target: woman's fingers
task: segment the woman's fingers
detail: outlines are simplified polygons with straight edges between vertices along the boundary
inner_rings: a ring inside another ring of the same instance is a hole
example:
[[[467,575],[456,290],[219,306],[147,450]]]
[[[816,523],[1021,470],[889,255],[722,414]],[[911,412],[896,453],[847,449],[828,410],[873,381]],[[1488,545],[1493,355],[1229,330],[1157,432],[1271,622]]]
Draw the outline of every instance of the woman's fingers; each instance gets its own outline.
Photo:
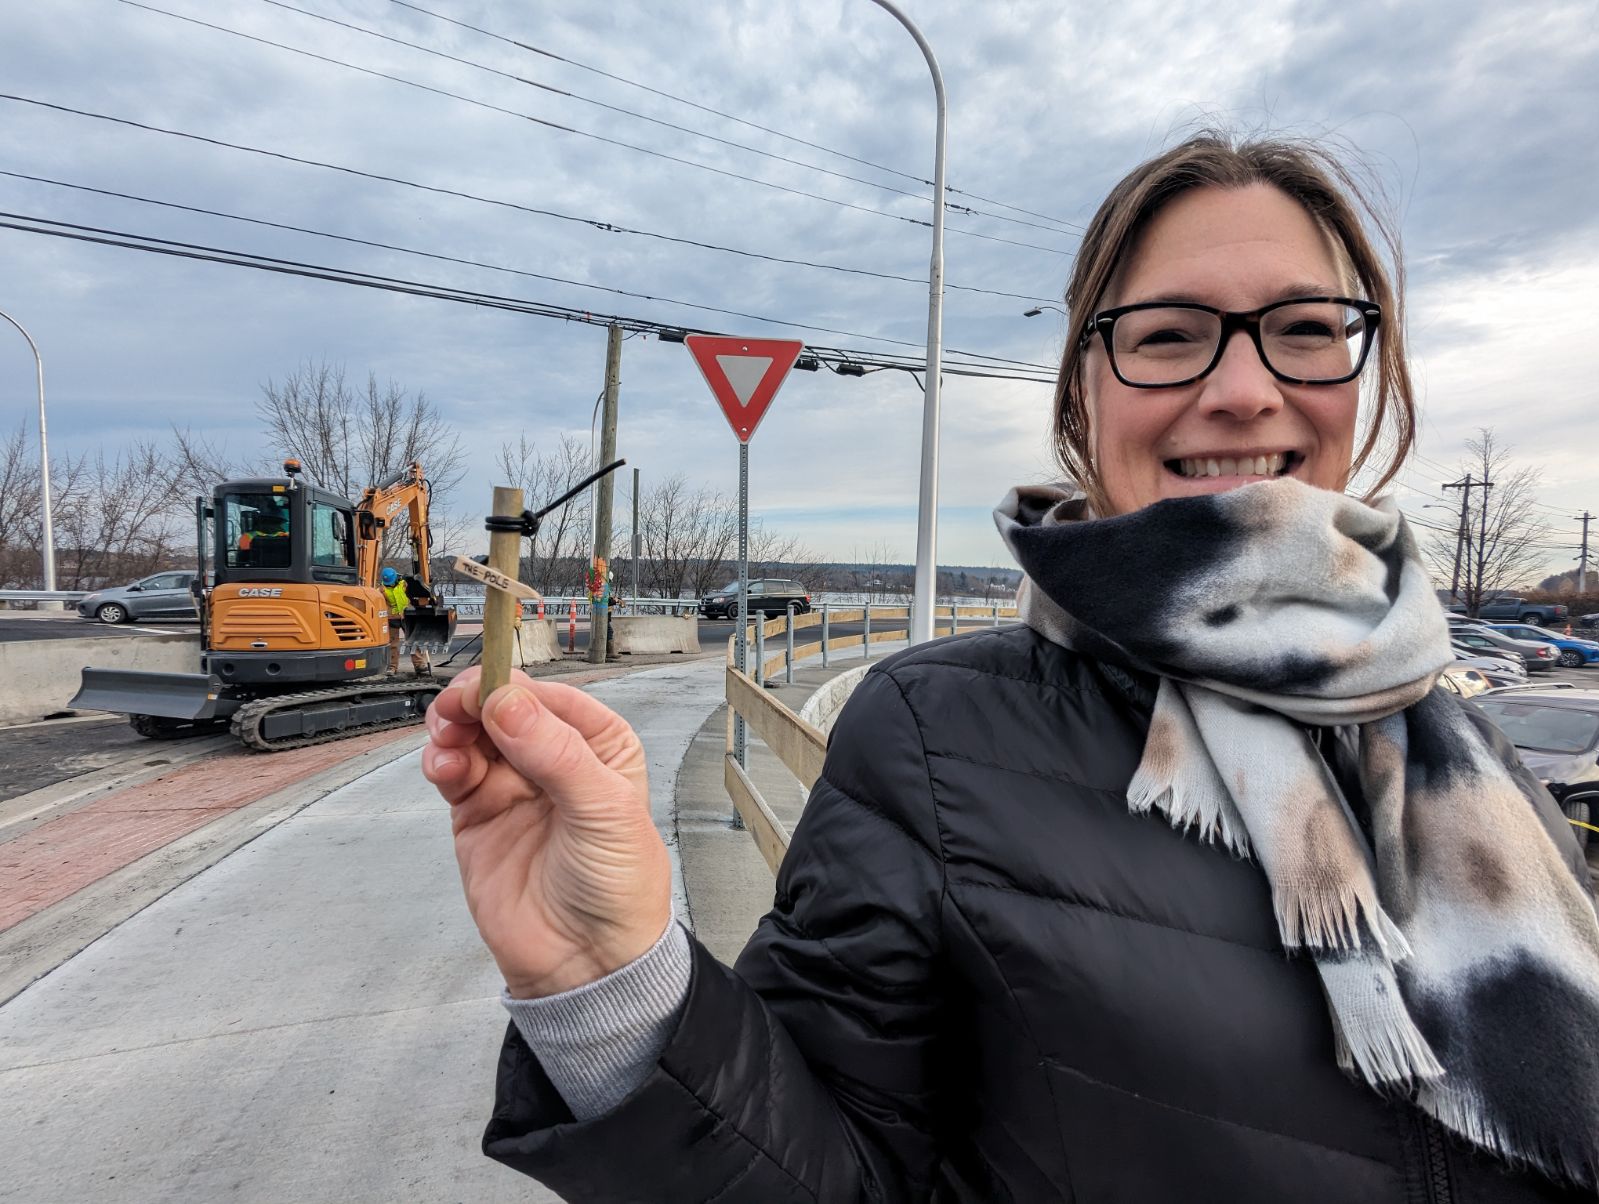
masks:
[[[632,784],[603,763],[596,755],[582,731],[566,717],[575,714],[592,721],[597,717],[586,707],[573,705],[573,696],[598,708],[619,723],[619,717],[581,692],[562,687],[558,693],[547,686],[535,695],[532,682],[522,681],[496,690],[483,710],[483,725],[504,759],[523,776],[546,793],[563,809],[588,810],[631,802]],[[544,703],[546,699],[562,706],[564,715]]]

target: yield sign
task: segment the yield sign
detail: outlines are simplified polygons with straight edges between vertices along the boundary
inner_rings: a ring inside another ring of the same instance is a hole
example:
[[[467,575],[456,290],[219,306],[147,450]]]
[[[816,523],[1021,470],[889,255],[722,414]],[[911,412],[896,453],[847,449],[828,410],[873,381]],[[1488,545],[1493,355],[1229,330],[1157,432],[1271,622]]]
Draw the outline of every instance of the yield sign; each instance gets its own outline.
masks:
[[[750,339],[703,335],[688,335],[685,342],[740,442],[747,443],[804,347],[803,341],[794,340]]]

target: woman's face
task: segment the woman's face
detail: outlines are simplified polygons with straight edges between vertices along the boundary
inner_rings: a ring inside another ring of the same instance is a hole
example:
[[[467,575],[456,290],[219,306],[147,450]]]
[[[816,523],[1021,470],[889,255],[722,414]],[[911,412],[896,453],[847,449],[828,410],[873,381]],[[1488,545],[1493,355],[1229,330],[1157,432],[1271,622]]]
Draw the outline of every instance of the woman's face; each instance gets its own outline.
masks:
[[[1095,462],[1111,513],[1128,513],[1166,498],[1220,492],[1266,478],[1255,473],[1264,458],[1268,476],[1289,475],[1322,489],[1343,490],[1351,461],[1359,393],[1359,380],[1337,385],[1289,385],[1271,376],[1247,331],[1233,333],[1215,370],[1195,383],[1169,388],[1133,389],[1115,380],[1102,340],[1096,336],[1083,356],[1082,367]],[[1155,300],[1192,301],[1231,311],[1251,311],[1287,297],[1348,294],[1330,244],[1304,209],[1274,186],[1253,185],[1238,189],[1199,188],[1179,196],[1154,216],[1119,272],[1101,308]],[[1222,469],[1233,467],[1226,475],[1208,475],[1208,460]]]

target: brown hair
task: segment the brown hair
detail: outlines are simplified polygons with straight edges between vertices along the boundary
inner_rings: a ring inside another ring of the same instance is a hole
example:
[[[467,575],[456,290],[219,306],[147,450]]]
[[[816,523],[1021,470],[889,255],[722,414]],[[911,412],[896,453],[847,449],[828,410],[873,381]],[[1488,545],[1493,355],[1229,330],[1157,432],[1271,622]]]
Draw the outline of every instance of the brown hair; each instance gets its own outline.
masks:
[[[1056,451],[1065,470],[1086,491],[1095,509],[1104,514],[1107,501],[1093,461],[1090,424],[1082,383],[1083,335],[1119,269],[1153,216],[1177,196],[1194,188],[1236,189],[1259,183],[1274,186],[1303,207],[1332,241],[1352,279],[1383,312],[1377,338],[1375,385],[1367,372],[1364,387],[1374,401],[1364,437],[1351,463],[1351,479],[1376,451],[1386,425],[1391,427],[1392,453],[1366,497],[1374,495],[1396,475],[1411,451],[1415,435],[1415,402],[1404,351],[1403,272],[1397,232],[1351,173],[1330,151],[1310,143],[1273,139],[1238,141],[1216,131],[1205,131],[1137,167],[1112,189],[1085,231],[1066,290],[1067,338],[1056,388],[1054,422]],[[1379,246],[1387,253],[1388,266],[1377,251]]]

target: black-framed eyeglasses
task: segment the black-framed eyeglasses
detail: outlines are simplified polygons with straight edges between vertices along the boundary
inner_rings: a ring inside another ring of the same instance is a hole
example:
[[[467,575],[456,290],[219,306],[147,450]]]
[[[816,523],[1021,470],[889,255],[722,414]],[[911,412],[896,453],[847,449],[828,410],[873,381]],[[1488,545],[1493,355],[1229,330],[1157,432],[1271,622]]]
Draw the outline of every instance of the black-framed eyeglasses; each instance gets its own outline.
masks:
[[[1097,330],[1102,339],[1114,374],[1122,384],[1135,388],[1168,388],[1193,383],[1215,370],[1234,331],[1247,330],[1267,370],[1284,383],[1303,385],[1346,383],[1362,372],[1381,319],[1380,305],[1352,298],[1316,296],[1286,299],[1249,312],[1227,311],[1193,302],[1146,302],[1109,309],[1095,315],[1083,335],[1084,348]]]

